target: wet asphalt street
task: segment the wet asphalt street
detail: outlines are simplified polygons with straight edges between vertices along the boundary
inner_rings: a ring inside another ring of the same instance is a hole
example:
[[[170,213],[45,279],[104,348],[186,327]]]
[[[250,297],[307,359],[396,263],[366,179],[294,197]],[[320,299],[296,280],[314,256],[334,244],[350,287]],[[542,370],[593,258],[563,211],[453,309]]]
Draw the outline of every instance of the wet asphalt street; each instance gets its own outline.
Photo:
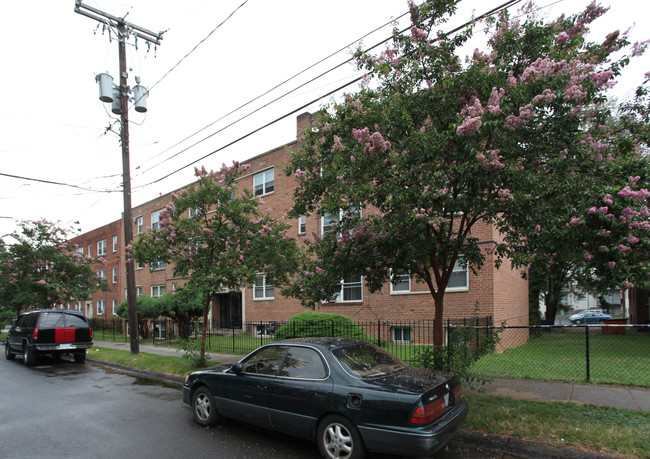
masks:
[[[180,457],[207,458],[319,458],[315,443],[232,422],[213,428],[202,428],[194,422],[190,408],[181,402],[179,388],[163,387],[148,380],[134,377],[90,363],[78,365],[66,360],[43,360],[35,367],[25,367],[18,356],[13,362],[0,358],[0,458],[41,458],[46,457],[69,458],[176,458]],[[436,455],[436,459],[479,458],[502,459],[516,457],[500,453],[478,449],[455,442],[446,450]],[[369,459],[390,459],[383,455],[369,455]]]

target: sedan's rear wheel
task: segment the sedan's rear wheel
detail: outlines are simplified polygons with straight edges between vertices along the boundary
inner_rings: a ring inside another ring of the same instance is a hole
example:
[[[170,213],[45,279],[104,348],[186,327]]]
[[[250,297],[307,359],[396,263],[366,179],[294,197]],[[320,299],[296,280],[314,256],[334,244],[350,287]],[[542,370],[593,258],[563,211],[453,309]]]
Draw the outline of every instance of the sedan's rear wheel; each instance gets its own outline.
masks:
[[[206,387],[201,387],[196,390],[194,395],[192,404],[194,416],[197,423],[203,426],[212,426],[222,421],[223,417],[217,412],[211,391]]]
[[[330,415],[323,419],[318,428],[317,437],[318,448],[323,458],[328,459],[360,459],[365,457],[366,451],[363,441],[357,429],[352,422],[342,416],[334,415]]]
[[[11,351],[10,346],[8,340],[5,344],[5,356],[7,360],[14,360],[15,358],[15,354]]]
[[[37,356],[32,346],[25,344],[23,348],[23,358],[24,364],[28,366],[32,366],[36,364]]]

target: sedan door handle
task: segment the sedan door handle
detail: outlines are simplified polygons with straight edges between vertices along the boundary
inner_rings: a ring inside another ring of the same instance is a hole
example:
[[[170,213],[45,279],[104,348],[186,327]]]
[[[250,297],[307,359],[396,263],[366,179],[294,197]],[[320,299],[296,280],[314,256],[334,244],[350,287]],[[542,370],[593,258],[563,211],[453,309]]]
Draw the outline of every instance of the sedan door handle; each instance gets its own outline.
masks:
[[[315,398],[318,399],[325,399],[327,396],[327,392],[315,392],[314,395]]]

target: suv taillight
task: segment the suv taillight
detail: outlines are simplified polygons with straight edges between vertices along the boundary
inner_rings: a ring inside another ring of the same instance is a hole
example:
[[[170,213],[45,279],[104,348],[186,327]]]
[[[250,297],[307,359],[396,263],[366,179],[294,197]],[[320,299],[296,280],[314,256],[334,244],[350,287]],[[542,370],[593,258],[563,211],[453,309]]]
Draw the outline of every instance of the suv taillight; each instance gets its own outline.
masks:
[[[93,335],[92,328],[89,327],[89,329],[90,339],[92,340]]]
[[[33,332],[33,339],[36,340],[38,339],[38,328],[35,328]]]

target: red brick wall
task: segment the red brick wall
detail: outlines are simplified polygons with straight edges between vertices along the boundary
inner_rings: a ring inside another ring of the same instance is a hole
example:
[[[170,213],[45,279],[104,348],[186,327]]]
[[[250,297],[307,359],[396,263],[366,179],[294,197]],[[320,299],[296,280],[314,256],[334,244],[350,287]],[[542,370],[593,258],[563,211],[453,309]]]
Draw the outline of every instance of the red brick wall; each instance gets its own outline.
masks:
[[[512,270],[507,260],[498,271],[494,266],[494,257],[489,252],[500,239],[494,227],[481,223],[476,225],[472,233],[486,250],[485,264],[477,274],[469,272],[469,288],[465,291],[447,292],[444,301],[445,319],[461,319],[476,316],[492,316],[496,325],[505,321],[508,325],[528,324],[528,297],[527,282],[522,279],[519,270]],[[379,292],[371,294],[364,288],[363,301],[348,303],[328,303],[317,305],[319,311],[343,314],[358,320],[408,320],[433,319],[433,300],[425,284],[412,282],[412,293],[404,294],[391,294],[388,284]],[[275,191],[261,197],[261,209],[270,209],[271,214],[278,219],[287,219],[286,214],[292,206],[295,178],[284,175],[284,167],[289,163],[292,151],[298,149],[299,141],[295,141],[245,161],[251,167],[240,180],[238,187],[253,190],[253,177],[256,173],[274,168]],[[298,300],[282,297],[277,286],[274,300],[253,300],[252,288],[248,287],[244,289],[242,305],[244,321],[284,320],[305,310]],[[168,291],[182,284],[182,280],[174,278],[171,265],[164,270],[151,272],[147,266],[136,271],[136,285],[142,287],[143,293],[149,296],[152,285],[165,285]],[[145,229],[151,227],[151,212],[164,208],[172,200],[170,193],[135,207],[132,212],[134,218],[142,216]],[[311,214],[306,220],[306,235],[310,238],[312,233],[320,234],[320,217]],[[297,139],[303,131],[311,126],[312,115],[306,113],[297,117]],[[104,227],[79,237],[94,239],[104,231]],[[287,220],[298,237],[298,219]],[[122,263],[120,279],[125,278],[124,268]],[[124,287],[119,290],[122,300],[124,297]],[[134,223],[134,237],[137,238],[137,229]],[[108,226],[122,224],[116,222]],[[122,246],[119,254],[123,254]]]

